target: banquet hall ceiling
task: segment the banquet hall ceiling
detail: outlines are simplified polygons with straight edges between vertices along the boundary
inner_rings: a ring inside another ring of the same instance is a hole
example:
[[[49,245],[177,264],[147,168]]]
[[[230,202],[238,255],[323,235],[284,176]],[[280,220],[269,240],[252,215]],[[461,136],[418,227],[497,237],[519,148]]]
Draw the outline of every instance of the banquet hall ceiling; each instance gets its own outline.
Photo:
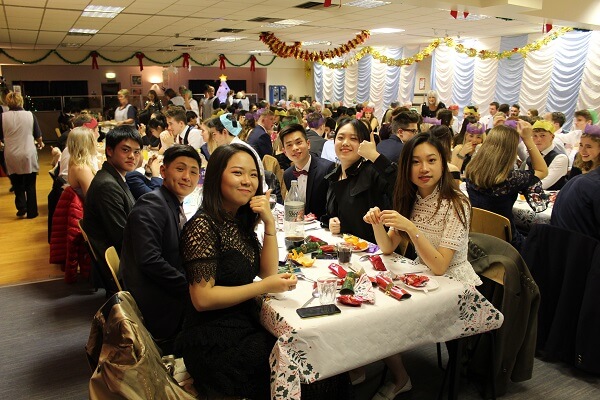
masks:
[[[587,0],[572,0],[568,2],[544,0],[465,0],[460,4],[442,1],[417,1],[333,0],[331,7],[325,8],[322,1],[308,2],[300,0],[71,0],[0,0],[0,49],[60,49],[97,50],[103,52],[163,51],[241,54],[253,51],[269,54],[267,48],[258,38],[260,32],[272,31],[283,41],[322,42],[314,45],[304,44],[306,50],[321,50],[337,46],[350,40],[361,30],[381,27],[403,29],[402,33],[386,34],[373,34],[365,45],[397,47],[430,43],[433,38],[446,35],[470,39],[536,33],[541,33],[543,24],[551,21],[555,26],[573,26],[586,29],[598,29],[592,22],[600,20],[600,3]],[[90,5],[125,7],[115,18],[97,18],[82,16],[83,10]],[[70,34],[72,28],[98,30],[94,35]],[[357,3],[380,6],[371,8],[352,6]],[[458,10],[456,20],[450,15],[450,9]],[[291,25],[289,20],[300,20],[300,25]],[[232,41],[213,41],[228,36]],[[469,12],[468,18],[464,18],[464,10]]]

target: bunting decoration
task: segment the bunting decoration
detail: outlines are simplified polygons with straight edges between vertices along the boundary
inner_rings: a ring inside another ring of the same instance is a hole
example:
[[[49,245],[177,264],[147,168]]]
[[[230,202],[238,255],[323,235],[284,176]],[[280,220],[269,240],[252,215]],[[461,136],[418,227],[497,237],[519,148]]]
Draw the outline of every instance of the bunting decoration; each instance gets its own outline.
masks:
[[[226,69],[225,62],[225,56],[224,54],[220,54],[219,56],[220,66],[219,64],[219,69],[223,70]]]
[[[136,58],[138,58],[139,65],[140,71],[143,71],[143,58],[145,57],[144,53],[138,52],[135,55]]]
[[[189,63],[190,58],[190,54],[188,53],[183,53],[182,56],[183,57],[182,68],[190,68],[190,61]]]
[[[292,45],[287,45],[271,32],[262,32],[259,37],[261,41],[267,45],[272,53],[281,58],[292,58],[301,59],[305,61],[317,62],[321,62],[325,59],[330,59],[336,57],[340,57],[350,52],[366,41],[370,36],[369,30],[363,30],[352,39],[340,46],[326,51],[312,51],[302,50],[301,46],[301,42],[296,42]]]
[[[574,29],[570,27],[563,27],[546,36],[526,45],[522,47],[500,52],[488,50],[478,50],[474,48],[468,48],[460,43],[456,43],[454,39],[449,37],[435,39],[426,47],[419,52],[410,57],[399,59],[388,57],[371,47],[365,47],[360,50],[352,57],[342,62],[337,63],[321,61],[315,61],[329,69],[341,69],[346,68],[356,63],[361,59],[369,54],[375,59],[382,63],[392,67],[397,67],[408,66],[419,62],[432,55],[436,48],[443,44],[459,53],[465,54],[469,57],[477,57],[481,59],[504,59],[519,54],[523,57],[526,57],[528,53],[539,50],[557,38]]]
[[[99,65],[98,64],[97,59],[99,55],[97,52],[94,51],[90,53],[90,55],[92,58],[92,69],[99,69]]]
[[[0,48],[0,57],[4,56],[13,62],[25,65],[32,65],[40,63],[54,55],[66,64],[73,65],[79,65],[84,63],[92,57],[92,68],[97,70],[98,58],[113,64],[120,64],[127,63],[138,55],[143,55],[143,58],[152,64],[164,66],[170,65],[179,60],[185,57],[183,54],[178,55],[172,59],[165,61],[154,59],[141,52],[136,52],[122,59],[113,59],[103,55],[96,51],[91,51],[80,60],[71,60],[67,58],[60,52],[56,50],[49,50],[41,56],[35,59],[30,60],[24,59],[20,59],[12,55],[4,49]],[[205,63],[195,59],[190,55],[188,60],[199,66],[206,67],[215,65],[221,59],[214,59]],[[236,67],[240,67],[251,63],[252,55],[242,62],[237,64],[224,55],[224,60],[228,63]],[[261,62],[254,56],[255,63],[261,66],[266,67],[274,63],[277,56],[272,56],[269,62]]]
[[[254,72],[256,68],[255,67],[256,58],[253,54],[250,58],[250,71]]]

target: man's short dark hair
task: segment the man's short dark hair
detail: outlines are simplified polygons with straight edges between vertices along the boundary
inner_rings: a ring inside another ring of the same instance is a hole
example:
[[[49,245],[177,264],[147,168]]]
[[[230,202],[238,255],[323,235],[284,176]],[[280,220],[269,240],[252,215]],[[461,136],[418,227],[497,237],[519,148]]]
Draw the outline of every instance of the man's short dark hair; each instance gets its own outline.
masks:
[[[174,120],[178,122],[182,122],[187,125],[186,114],[186,113],[183,108],[176,106],[169,106],[164,112],[165,117],[168,118],[173,118]]]
[[[565,117],[564,113],[560,112],[552,112],[551,117],[552,115],[552,122],[557,123],[558,123],[560,127],[562,127],[566,121],[566,117]]]
[[[417,113],[410,111],[403,111],[394,116],[391,123],[391,128],[392,134],[397,134],[398,130],[401,129],[407,128],[410,124],[419,122],[419,117]]]
[[[496,106],[494,107],[498,110],[500,106],[501,105],[497,102],[496,101],[492,102],[488,105],[492,106]]]
[[[514,104],[510,107],[513,107],[519,110],[520,110],[520,106],[519,105],[515,103],[516,104]]]
[[[307,135],[306,131],[302,125],[296,123],[288,125],[279,132],[279,138],[281,142],[282,145],[284,145],[284,137],[295,132],[301,132],[305,140],[307,140]]]
[[[589,110],[585,109],[581,110],[575,111],[574,116],[577,117],[582,117],[587,121],[593,121],[593,118]]]
[[[141,149],[143,145],[142,137],[134,127],[129,125],[122,125],[116,127],[108,132],[106,135],[106,148],[115,149],[118,144],[125,140],[130,139],[135,141],[139,144]]]
[[[189,110],[185,112],[186,118],[186,122],[189,123],[191,119],[198,118],[198,115],[194,112],[195,111]]]
[[[509,114],[510,108],[509,104],[505,103],[504,103],[500,105],[498,109],[499,112],[502,112],[507,115]]]
[[[194,159],[198,164],[199,169],[202,164],[202,162],[198,152],[192,146],[183,144],[175,144],[169,148],[164,152],[163,165],[167,166],[178,157],[188,157]]]
[[[92,116],[88,114],[79,114],[73,121],[73,126],[76,127],[80,127],[87,123],[88,123],[92,120]]]
[[[171,99],[177,96],[177,93],[171,88],[167,88],[165,92],[165,95]]]

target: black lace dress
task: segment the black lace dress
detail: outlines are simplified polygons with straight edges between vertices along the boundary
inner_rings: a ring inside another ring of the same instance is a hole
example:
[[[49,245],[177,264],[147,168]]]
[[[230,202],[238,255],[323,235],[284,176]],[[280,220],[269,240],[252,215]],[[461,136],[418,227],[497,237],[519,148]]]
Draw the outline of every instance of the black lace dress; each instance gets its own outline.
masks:
[[[240,304],[228,308],[210,311],[198,312],[190,304],[182,330],[176,341],[176,351],[183,356],[188,371],[194,379],[195,385],[213,390],[225,395],[247,397],[257,400],[269,398],[270,368],[268,358],[276,340],[259,322],[259,308],[253,298]],[[187,272],[189,282],[207,281],[213,277],[217,286],[238,286],[251,283],[259,271],[260,245],[254,232],[244,232],[233,218],[219,224],[200,210],[185,226],[181,238],[182,259]]]

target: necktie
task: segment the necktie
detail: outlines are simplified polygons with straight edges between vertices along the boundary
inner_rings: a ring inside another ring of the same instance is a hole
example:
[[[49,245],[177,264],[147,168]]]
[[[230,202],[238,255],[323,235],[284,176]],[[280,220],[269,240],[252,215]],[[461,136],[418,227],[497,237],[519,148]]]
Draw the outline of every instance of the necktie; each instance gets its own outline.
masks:
[[[182,204],[180,204],[179,207],[179,228],[180,232],[183,228],[183,227],[187,221],[187,217],[186,217],[184,209]]]
[[[292,172],[295,177],[297,178],[302,175],[308,175],[308,172],[304,170],[300,170],[294,169]]]

